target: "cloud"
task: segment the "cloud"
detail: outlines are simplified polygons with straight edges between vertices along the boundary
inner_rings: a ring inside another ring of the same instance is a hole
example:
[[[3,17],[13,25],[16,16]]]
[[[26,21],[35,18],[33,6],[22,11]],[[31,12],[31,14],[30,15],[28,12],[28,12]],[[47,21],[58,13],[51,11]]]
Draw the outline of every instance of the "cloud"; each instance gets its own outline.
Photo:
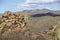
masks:
[[[52,3],[60,0],[26,0],[25,2],[21,3],[18,4],[17,7],[18,8],[21,10],[33,9],[37,9],[42,8],[43,5],[42,4],[48,3]],[[47,6],[46,8],[48,8]]]
[[[53,2],[58,0],[26,0],[26,3],[42,3]]]

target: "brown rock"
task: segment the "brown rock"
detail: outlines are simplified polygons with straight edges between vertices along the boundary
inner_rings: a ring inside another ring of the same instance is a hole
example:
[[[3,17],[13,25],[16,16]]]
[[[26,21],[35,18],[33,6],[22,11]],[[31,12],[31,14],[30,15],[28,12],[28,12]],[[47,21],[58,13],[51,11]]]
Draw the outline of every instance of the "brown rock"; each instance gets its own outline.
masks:
[[[10,19],[14,19],[16,17],[14,15],[9,17]]]
[[[16,16],[20,16],[20,12],[14,12],[15,17]]]
[[[7,26],[11,26],[12,24],[13,23],[9,22],[8,21]]]
[[[12,13],[9,11],[5,11],[3,15],[2,16],[2,17],[6,17]]]

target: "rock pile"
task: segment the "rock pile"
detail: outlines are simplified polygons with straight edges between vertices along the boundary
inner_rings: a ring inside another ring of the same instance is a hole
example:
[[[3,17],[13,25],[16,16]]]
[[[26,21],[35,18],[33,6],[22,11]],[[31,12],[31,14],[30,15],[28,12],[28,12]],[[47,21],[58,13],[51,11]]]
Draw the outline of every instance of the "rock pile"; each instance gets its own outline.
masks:
[[[1,32],[0,33],[4,34],[5,33],[11,31],[9,32],[13,31],[17,32],[21,31],[21,32],[25,30],[26,28],[26,24],[24,19],[20,14],[20,12],[12,12],[9,11],[5,12],[2,16],[1,20],[0,21],[1,21],[0,26],[0,30]]]

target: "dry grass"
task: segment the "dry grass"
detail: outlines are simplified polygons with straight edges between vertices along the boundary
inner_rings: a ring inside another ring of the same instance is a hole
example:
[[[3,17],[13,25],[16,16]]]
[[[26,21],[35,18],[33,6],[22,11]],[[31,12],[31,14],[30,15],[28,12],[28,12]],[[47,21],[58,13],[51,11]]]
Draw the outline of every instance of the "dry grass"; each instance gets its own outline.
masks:
[[[9,17],[8,14],[4,15],[4,16],[2,16],[2,19],[0,20],[0,26],[1,28],[0,28],[0,40],[55,40],[55,37],[52,35],[47,34],[47,32],[50,32],[50,33],[53,32],[55,30],[55,26],[60,19],[59,19],[60,17],[51,17],[51,16],[38,17],[36,18],[36,17],[35,18],[34,17],[30,17],[28,18],[28,22],[26,23],[27,18],[26,20],[24,20],[24,17],[16,15],[16,13],[18,13],[19,14],[19,12],[15,12],[15,14],[11,16],[11,13]],[[49,30],[51,27],[53,27],[51,30],[51,31]],[[9,11],[8,13],[10,13]],[[6,19],[5,18],[6,18]],[[12,23],[12,24],[11,24]],[[53,26],[54,26],[54,27]]]

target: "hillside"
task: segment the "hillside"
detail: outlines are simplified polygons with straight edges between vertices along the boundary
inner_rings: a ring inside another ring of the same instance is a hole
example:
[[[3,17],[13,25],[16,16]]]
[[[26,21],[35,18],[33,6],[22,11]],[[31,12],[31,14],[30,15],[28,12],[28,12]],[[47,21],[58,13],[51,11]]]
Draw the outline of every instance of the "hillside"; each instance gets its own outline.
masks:
[[[47,9],[44,9],[40,10],[29,10],[22,12],[15,12],[7,11],[2,14],[1,13],[0,24],[0,39],[3,40],[57,40],[56,33],[55,34],[56,27],[60,26],[58,24],[58,23],[60,20],[60,13],[59,15],[60,12],[58,11],[52,11]],[[25,13],[25,14],[24,15],[24,13]],[[23,14],[23,15],[22,16],[22,14]],[[27,17],[27,18],[26,19],[26,17]],[[52,32],[52,30],[53,30],[53,31]]]
[[[50,40],[51,37],[51,40],[53,36],[49,36],[48,34],[43,34],[42,32],[35,31],[31,29],[30,28],[27,24],[28,24],[25,19],[25,17],[20,15],[20,12],[12,12],[9,11],[5,12],[3,15],[2,13],[2,17],[0,19],[0,40],[48,40],[49,39]],[[47,36],[49,38],[46,38]],[[44,36],[46,35],[46,37]]]

